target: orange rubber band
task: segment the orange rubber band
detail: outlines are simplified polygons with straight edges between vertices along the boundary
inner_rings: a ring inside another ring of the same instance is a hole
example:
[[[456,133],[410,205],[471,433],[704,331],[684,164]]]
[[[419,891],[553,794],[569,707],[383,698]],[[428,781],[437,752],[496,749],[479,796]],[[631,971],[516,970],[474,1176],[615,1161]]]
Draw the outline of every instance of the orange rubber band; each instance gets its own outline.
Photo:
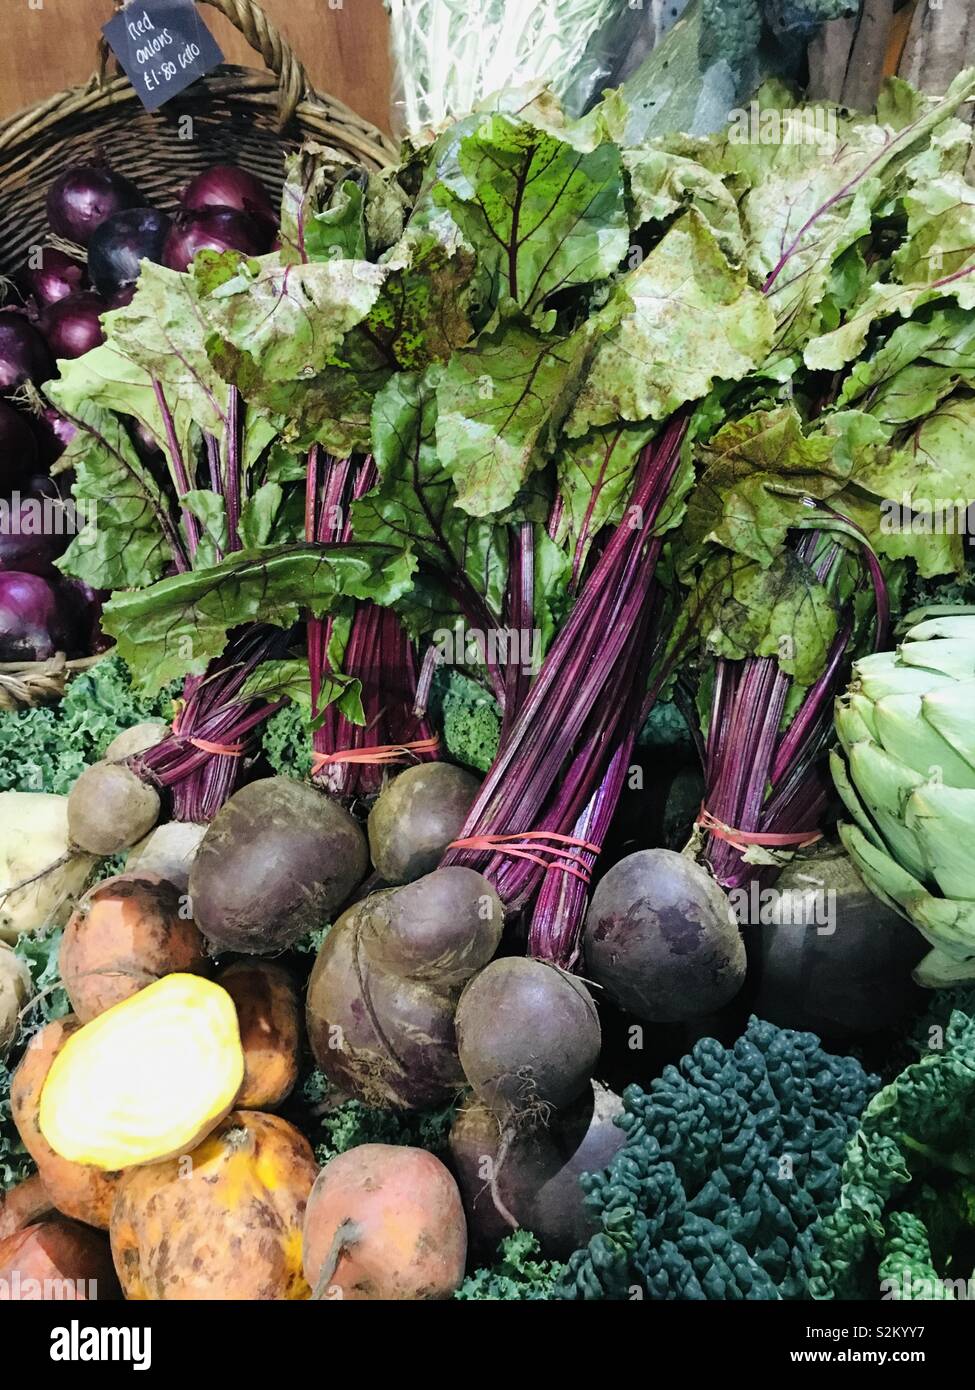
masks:
[[[214,755],[236,757],[243,756],[245,749],[243,744],[222,744],[191,736],[187,741],[194,747],[203,752]]]
[[[699,813],[697,824],[714,836],[742,852],[752,845],[773,848],[802,848],[817,842],[823,838],[821,830],[789,833],[777,833],[747,832],[728,826],[713,816],[702,803]]]
[[[372,748],[339,750],[333,753],[314,753],[312,759],[312,775],[314,776],[328,766],[340,763],[374,765],[394,764],[409,760],[410,756],[414,754],[439,751],[440,741],[438,735],[433,737],[403,744],[377,746]]]
[[[181,733],[180,726],[181,718],[185,709],[185,701],[177,698],[173,703],[176,712],[171,725],[174,736],[181,738],[200,751],[217,756],[243,757],[245,747],[242,743],[228,744],[222,744],[192,736],[186,736]]]
[[[555,870],[571,874],[588,886],[591,881],[590,871],[578,865],[577,855],[570,850],[565,850],[549,845],[538,845],[538,849],[552,856],[549,861],[525,848],[520,842],[526,840],[533,841],[553,839],[597,855],[601,852],[600,847],[576,837],[563,835],[556,832],[530,831],[521,834],[495,835],[484,835],[459,838],[451,843],[447,848],[493,852],[530,861],[547,871]]]

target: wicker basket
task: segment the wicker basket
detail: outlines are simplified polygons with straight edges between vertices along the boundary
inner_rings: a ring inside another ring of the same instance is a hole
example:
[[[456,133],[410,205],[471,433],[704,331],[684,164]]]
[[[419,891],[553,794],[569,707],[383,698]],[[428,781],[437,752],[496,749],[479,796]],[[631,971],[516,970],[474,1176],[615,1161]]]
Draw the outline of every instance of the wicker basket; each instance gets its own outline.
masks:
[[[384,168],[397,158],[393,141],[337,100],[314,92],[297,57],[254,0],[202,0],[225,14],[264,60],[266,71],[226,65],[194,84],[155,113],[146,113],[127,77],[108,74],[109,54],[100,40],[98,70],[87,85],[65,91],[0,122],[0,275],[12,276],[23,266],[29,248],[43,239],[46,226],[46,190],[67,164],[102,157],[135,182],[155,205],[171,209],[183,185],[212,163],[236,162],[262,179],[275,197],[282,188],[285,156],[310,137],[369,169]],[[59,659],[0,670],[0,708],[58,698],[74,664]]]

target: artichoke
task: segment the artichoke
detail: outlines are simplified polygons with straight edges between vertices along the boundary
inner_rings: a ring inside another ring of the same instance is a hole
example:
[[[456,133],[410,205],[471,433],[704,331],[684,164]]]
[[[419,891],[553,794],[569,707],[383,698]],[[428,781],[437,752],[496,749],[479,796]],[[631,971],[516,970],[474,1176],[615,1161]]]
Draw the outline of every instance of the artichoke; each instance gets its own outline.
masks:
[[[912,626],[896,651],[872,654],[855,662],[850,687],[836,702],[835,725],[841,749],[831,752],[832,777],[853,823],[840,825],[842,843],[875,896],[911,920],[932,947],[914,973],[919,983],[933,988],[975,978],[975,609],[941,611]]]

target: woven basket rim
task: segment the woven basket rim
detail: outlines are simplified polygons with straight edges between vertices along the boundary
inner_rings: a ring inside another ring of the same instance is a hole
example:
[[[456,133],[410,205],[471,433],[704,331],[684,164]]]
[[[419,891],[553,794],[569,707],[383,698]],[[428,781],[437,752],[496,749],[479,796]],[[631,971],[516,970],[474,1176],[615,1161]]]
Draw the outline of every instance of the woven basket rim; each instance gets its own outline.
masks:
[[[39,127],[47,129],[64,120],[93,115],[112,107],[135,104],[142,114],[144,109],[133,86],[123,74],[100,82],[94,80],[66,89],[21,109],[0,121],[0,165],[37,136]],[[371,157],[379,167],[389,167],[399,160],[399,150],[392,139],[337,98],[315,92],[306,95],[296,108],[295,123],[319,128],[325,134],[334,125],[334,139],[340,143],[347,139],[352,148]],[[231,100],[237,94],[242,103],[278,93],[279,81],[271,71],[235,64],[222,64],[180,94],[186,102],[200,101],[204,88],[215,90]],[[179,98],[166,105],[178,109]]]

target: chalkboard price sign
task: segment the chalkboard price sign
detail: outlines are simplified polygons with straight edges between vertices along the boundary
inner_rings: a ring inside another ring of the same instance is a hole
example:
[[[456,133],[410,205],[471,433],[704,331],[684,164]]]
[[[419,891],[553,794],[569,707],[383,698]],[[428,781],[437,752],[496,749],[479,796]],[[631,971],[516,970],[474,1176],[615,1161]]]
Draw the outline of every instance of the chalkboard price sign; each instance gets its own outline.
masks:
[[[103,29],[104,36],[146,108],[155,110],[223,62],[223,55],[193,0],[131,0]]]

